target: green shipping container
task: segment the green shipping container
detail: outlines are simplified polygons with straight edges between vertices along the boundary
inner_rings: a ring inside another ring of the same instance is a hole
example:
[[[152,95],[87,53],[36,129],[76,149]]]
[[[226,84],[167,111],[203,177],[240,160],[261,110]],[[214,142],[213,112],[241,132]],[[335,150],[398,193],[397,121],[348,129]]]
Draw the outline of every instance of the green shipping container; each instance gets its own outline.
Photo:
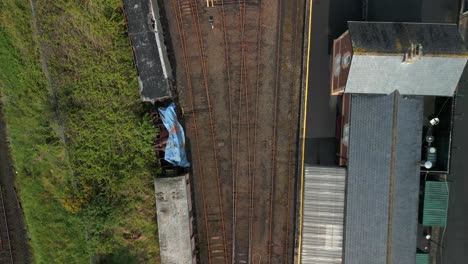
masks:
[[[425,188],[424,202],[423,219],[423,225],[425,226],[446,227],[447,217],[448,202],[449,196],[448,187],[448,183],[444,182],[432,181],[427,181]]]
[[[416,256],[416,264],[429,264],[429,255],[424,253],[417,253]]]

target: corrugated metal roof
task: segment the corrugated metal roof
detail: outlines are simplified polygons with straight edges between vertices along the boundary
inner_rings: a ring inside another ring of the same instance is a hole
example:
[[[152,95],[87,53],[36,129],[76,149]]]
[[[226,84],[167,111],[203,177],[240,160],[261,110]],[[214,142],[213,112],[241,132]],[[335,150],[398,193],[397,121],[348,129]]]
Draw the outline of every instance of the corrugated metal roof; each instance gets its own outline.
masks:
[[[136,64],[138,72],[139,82],[142,100],[151,102],[158,99],[163,99],[172,96],[168,81],[165,77],[158,51],[155,33],[151,27],[150,29],[150,3],[146,0],[125,0],[124,2],[128,25],[128,31],[134,49]]]
[[[390,168],[392,145],[393,107],[393,96],[366,96],[352,95],[351,100],[350,129],[348,152],[348,164],[345,227],[344,259],[346,264],[386,264],[387,247],[388,211],[389,204]]]
[[[391,263],[413,263],[415,258],[417,243],[419,197],[420,181],[420,168],[422,137],[423,111],[424,103],[422,97],[405,97],[399,96],[398,101],[398,108],[396,129],[395,162],[394,160],[395,172],[394,176],[392,226]]]
[[[467,62],[466,58],[425,57],[408,64],[402,63],[402,56],[353,55],[351,67],[345,91],[345,93],[358,93],[389,94],[397,90],[402,94],[409,95],[448,96],[453,96],[462,72]]]
[[[348,25],[355,54],[395,54],[399,55],[403,53],[409,48],[411,44],[422,44],[424,56],[428,56],[435,55],[439,56],[458,55],[464,57],[468,56],[467,50],[460,35],[456,24],[441,24],[419,23],[383,22],[361,22],[349,21]]]
[[[386,264],[388,253],[392,263],[414,263],[415,259],[417,224],[417,216],[419,185],[419,170],[422,129],[422,121],[423,101],[421,97],[405,97],[393,94],[388,96],[376,95],[351,95],[351,107],[348,163],[345,230],[344,259],[346,264]]]
[[[323,264],[342,263],[343,222],[344,214],[345,174],[345,169],[341,168],[306,166],[305,169],[304,203],[301,263],[319,263]]]
[[[158,228],[160,249],[161,263],[166,264],[185,264],[192,263],[192,256],[191,235],[189,217],[189,207],[187,194],[186,175],[182,176],[167,178],[155,178],[154,182],[156,199],[157,215]]]
[[[445,227],[447,221],[448,195],[448,183],[444,182],[431,181],[427,181],[425,185],[424,205],[423,216],[423,225],[428,226],[432,226]]]
[[[429,254],[421,253],[417,253],[416,256],[416,264],[429,264]]]
[[[353,55],[348,79],[346,83],[345,93],[356,93],[389,94],[397,90],[400,94],[413,95],[453,96],[468,58],[468,53],[455,25],[442,24],[408,23],[361,22],[349,22],[348,25],[353,47]],[[408,63],[403,63],[405,53],[412,44],[422,44],[423,56]]]

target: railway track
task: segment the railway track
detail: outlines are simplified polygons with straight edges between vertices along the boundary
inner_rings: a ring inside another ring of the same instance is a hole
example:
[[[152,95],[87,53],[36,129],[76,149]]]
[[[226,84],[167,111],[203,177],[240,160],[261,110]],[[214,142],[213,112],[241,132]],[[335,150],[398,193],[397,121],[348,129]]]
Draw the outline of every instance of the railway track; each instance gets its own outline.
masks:
[[[9,263],[13,264],[13,253],[11,243],[10,234],[10,230],[8,224],[7,216],[7,212],[5,208],[4,199],[4,193],[2,188],[0,185],[0,263],[11,264]]]
[[[288,177],[286,215],[286,230],[284,238],[284,241],[289,241],[293,240],[293,234],[294,232],[291,227],[291,223],[295,220],[291,217],[292,207],[292,201],[294,196],[292,187],[294,184],[293,171],[295,171],[296,163],[294,162],[296,154],[293,150],[293,146],[295,143],[293,139],[297,135],[295,135],[293,127],[291,126],[288,133],[289,142],[288,147]],[[296,17],[294,20],[294,32],[292,44],[293,47],[298,44],[300,23],[300,17],[296,15]],[[284,245],[284,263],[288,263],[288,257],[293,256],[293,252],[288,246],[286,242]],[[294,102],[294,97],[292,92],[289,101],[290,108],[289,111],[289,116],[291,116],[298,112],[298,108],[293,108]],[[294,75],[294,71],[291,71],[290,80],[290,87],[300,87],[298,79]],[[292,64],[294,65],[298,63],[300,59],[298,56],[298,49],[292,49]],[[299,15],[300,9],[299,0],[295,0],[295,12]]]
[[[282,7],[281,0],[278,0],[278,20],[277,29],[276,58],[276,64],[275,87],[274,102],[273,107],[273,111],[274,115],[272,125],[273,137],[271,161],[271,177],[270,181],[271,187],[270,186],[269,207],[269,234],[268,257],[268,263],[272,263],[272,257],[273,237],[272,233],[273,229],[273,200],[275,188],[276,158],[277,127],[278,113],[278,92],[280,84],[280,71],[281,67],[280,60],[281,34],[282,32],[281,27],[282,11]]]
[[[185,115],[186,127],[192,158],[196,201],[200,256],[200,263],[291,263],[293,254],[293,238],[295,163],[295,142],[297,134],[297,119],[300,79],[299,55],[301,46],[300,28],[301,18],[299,0],[266,2],[259,0],[218,0],[208,7],[195,0],[164,0],[170,3],[173,16],[171,24],[178,30],[176,36],[178,47],[176,56],[180,62],[178,66],[178,89]]]
[[[0,120],[0,263],[4,264],[15,263],[31,263],[31,258],[29,244],[21,206],[15,188],[15,171],[12,165],[10,150],[8,146],[6,125],[2,117]],[[2,106],[0,103],[0,111]]]
[[[203,220],[205,229],[208,259],[209,263],[227,263],[229,258],[227,248],[223,206],[218,167],[217,154],[215,147],[215,142],[216,134],[214,126],[210,96],[209,86],[207,78],[208,74],[207,70],[203,36],[199,24],[198,5],[196,1],[190,0],[184,0],[182,1],[173,1],[183,57],[186,79],[189,93],[191,108],[191,120],[192,126],[195,136],[195,145],[198,161],[198,174],[201,178],[200,181],[203,200]],[[216,176],[216,183],[213,187],[213,182],[205,180],[205,175],[206,171],[214,172]],[[201,115],[206,112],[197,114],[196,109],[204,106],[208,106],[208,118]],[[202,153],[200,145],[206,146],[213,145],[212,153]],[[198,129],[201,127],[210,127],[208,135],[204,129]],[[199,49],[188,49],[187,47],[196,47]],[[202,162],[202,156],[206,158]],[[208,138],[212,142],[207,142]],[[217,190],[216,194],[212,190]],[[217,197],[217,199],[212,199],[212,197]],[[190,35],[189,39],[185,36]],[[204,91],[200,90],[204,87]]]
[[[236,172],[234,168],[234,151],[235,145],[234,132],[233,115],[234,103],[231,95],[234,91],[235,84],[232,80],[236,80],[239,75],[230,71],[233,66],[229,62],[231,59],[231,50],[230,43],[232,40],[232,36],[228,36],[227,24],[229,23],[226,18],[226,14],[225,3],[229,5],[234,3],[234,1],[226,2],[228,1],[221,0],[216,4],[219,4],[221,9],[219,13],[221,18],[221,24],[223,40],[224,60],[227,86],[228,108],[229,137],[230,144],[230,152],[229,159],[231,171],[227,174],[231,176],[231,198],[233,202],[235,200],[236,186]],[[236,228],[236,214],[235,203],[233,203],[231,209],[232,213],[231,238],[231,256],[230,263],[235,258],[234,254],[236,246],[236,237],[235,232]]]
[[[257,124],[255,111],[257,110],[258,88],[261,57],[261,29],[260,31],[262,9],[260,1],[237,0],[239,1],[220,1],[224,47],[226,64],[226,73],[228,77],[231,138],[233,147],[230,152],[237,155],[231,154],[231,163],[235,169],[233,170],[232,183],[233,188],[232,195],[232,250],[233,254],[232,263],[252,263],[252,244],[254,213],[254,188],[255,154],[255,128]],[[240,30],[227,30],[226,23]],[[237,117],[231,109],[237,109]],[[250,118],[255,116],[254,120]]]
[[[293,248],[291,245],[294,238],[291,224],[294,218],[293,207],[294,195],[293,195],[295,179],[294,167],[296,167],[295,150],[294,145],[297,138],[297,130],[292,126],[299,121],[295,118],[299,113],[299,108],[293,102],[297,101],[299,92],[298,87],[299,87],[300,73],[295,69],[288,67],[288,63],[295,65],[299,63],[298,55],[301,45],[300,36],[300,3],[296,0],[290,1],[278,1],[278,16],[282,21],[278,21],[278,27],[280,31],[277,36],[277,42],[281,48],[277,49],[277,54],[281,59],[276,63],[277,71],[276,78],[278,78],[275,84],[279,85],[275,98],[275,105],[283,106],[275,111],[275,115],[277,115],[276,130],[274,137],[275,143],[273,169],[272,181],[275,186],[271,188],[273,192],[270,198],[270,227],[271,242],[269,250],[269,258],[268,263],[293,263]],[[288,138],[287,145],[281,144],[281,140]],[[288,92],[283,88],[289,88]]]

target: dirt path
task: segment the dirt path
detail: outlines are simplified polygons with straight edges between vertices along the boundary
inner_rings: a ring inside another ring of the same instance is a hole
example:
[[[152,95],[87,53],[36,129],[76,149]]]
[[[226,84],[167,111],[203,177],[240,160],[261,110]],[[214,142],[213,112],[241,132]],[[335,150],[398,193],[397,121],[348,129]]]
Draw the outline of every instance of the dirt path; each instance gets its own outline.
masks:
[[[56,87],[54,85],[53,80],[51,74],[49,70],[48,57],[46,50],[46,46],[40,39],[40,30],[38,22],[38,17],[37,12],[35,6],[35,0],[29,0],[30,3],[32,15],[33,33],[33,37],[39,46],[39,56],[41,69],[45,76],[47,80],[47,86],[51,95],[54,109],[56,116],[56,120],[58,121],[58,125],[59,129],[56,131],[59,136],[62,140],[62,142],[66,144],[66,140],[64,122],[61,118],[58,106],[58,102],[57,91]]]
[[[70,160],[70,153],[67,142],[64,115],[65,114],[61,113],[58,105],[58,101],[57,88],[54,84],[52,76],[49,70],[49,61],[48,59],[49,55],[47,47],[45,43],[40,40],[41,32],[39,26],[38,19],[38,15],[36,9],[34,0],[29,0],[32,14],[33,33],[33,37],[39,46],[39,57],[41,69],[45,76],[47,81],[47,86],[53,103],[53,107],[57,124],[55,131],[62,141],[65,147],[67,159]],[[75,171],[71,170],[72,178],[74,178],[74,172]],[[74,188],[77,188],[75,180],[73,183]]]

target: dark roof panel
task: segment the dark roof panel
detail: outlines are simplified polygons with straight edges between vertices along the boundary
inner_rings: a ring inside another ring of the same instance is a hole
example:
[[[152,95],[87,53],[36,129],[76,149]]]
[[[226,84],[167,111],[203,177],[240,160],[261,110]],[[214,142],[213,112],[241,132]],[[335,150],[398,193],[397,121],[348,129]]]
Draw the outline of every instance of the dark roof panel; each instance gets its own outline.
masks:
[[[424,55],[453,55],[468,56],[467,51],[455,24],[437,24],[415,23],[401,23],[379,22],[353,22],[348,22],[349,31],[351,36],[354,52],[359,54],[366,53],[380,53],[387,54],[395,53],[402,54],[410,47],[411,43],[418,44],[422,44]]]
[[[417,215],[419,186],[419,172],[422,125],[423,102],[422,97],[404,97],[394,93],[389,95],[352,95],[351,100],[346,208],[344,256],[345,264],[386,264],[388,252],[393,263],[414,263],[415,259],[416,245]]]
[[[368,96],[352,95],[351,104],[347,185],[344,256],[344,264],[386,264],[387,246],[388,208],[389,204],[389,186],[392,143],[393,109],[393,96]]]
[[[420,178],[420,160],[422,139],[423,109],[423,101],[422,97],[408,97],[405,99],[399,96],[397,117],[396,136],[395,171],[394,178],[392,228],[391,263],[414,263],[416,256],[417,239],[418,207],[419,188]]]
[[[171,95],[168,82],[165,78],[159,56],[154,33],[141,33],[143,34],[131,35],[130,37],[135,51],[136,61],[140,83],[141,94],[142,98],[147,98],[150,100],[167,97]]]
[[[141,96],[144,101],[151,101],[164,99],[172,96],[168,80],[165,78],[158,50],[155,34],[150,27],[149,21],[150,7],[148,1],[140,0],[125,0],[125,9],[128,22],[128,29],[135,55],[135,59],[139,78],[139,83],[141,92]]]
[[[129,34],[131,34],[150,31],[149,24],[149,17],[150,7],[148,1],[140,0],[124,0],[125,7],[125,11],[127,16],[128,21],[128,30]]]

